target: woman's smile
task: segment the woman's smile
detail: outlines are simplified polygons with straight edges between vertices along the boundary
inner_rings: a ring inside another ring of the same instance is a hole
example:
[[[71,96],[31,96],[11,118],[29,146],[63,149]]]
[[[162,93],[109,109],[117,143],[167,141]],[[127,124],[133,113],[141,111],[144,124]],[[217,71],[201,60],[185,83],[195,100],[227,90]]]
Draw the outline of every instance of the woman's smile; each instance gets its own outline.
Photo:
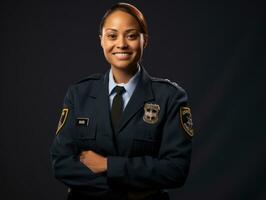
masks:
[[[122,61],[125,60],[129,60],[131,58],[132,52],[113,52],[115,53],[111,53],[115,56],[115,58]]]
[[[135,18],[129,14],[121,11],[115,11],[107,17],[102,30],[101,40],[101,44],[106,59],[111,65],[114,70],[122,70],[122,71],[126,70],[132,71],[133,68],[137,68],[137,64],[142,56],[145,41],[142,33],[140,33],[140,28],[139,24]]]

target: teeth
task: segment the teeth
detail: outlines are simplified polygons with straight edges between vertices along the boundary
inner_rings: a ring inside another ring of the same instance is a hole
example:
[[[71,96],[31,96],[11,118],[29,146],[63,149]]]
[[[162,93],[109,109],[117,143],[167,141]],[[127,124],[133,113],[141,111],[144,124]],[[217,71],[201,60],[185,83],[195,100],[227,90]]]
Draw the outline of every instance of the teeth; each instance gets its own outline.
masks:
[[[116,58],[120,60],[122,60],[129,59],[131,55],[131,53],[129,52],[117,52],[112,54],[115,55]]]
[[[114,53],[116,54],[125,55],[129,55],[131,53]]]

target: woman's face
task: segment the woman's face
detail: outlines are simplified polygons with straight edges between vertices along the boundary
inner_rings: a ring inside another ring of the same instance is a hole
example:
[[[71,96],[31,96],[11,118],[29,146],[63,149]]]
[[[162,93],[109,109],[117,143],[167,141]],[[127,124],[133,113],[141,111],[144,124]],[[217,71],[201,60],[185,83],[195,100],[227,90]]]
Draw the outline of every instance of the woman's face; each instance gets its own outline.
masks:
[[[125,70],[132,69],[137,66],[137,64],[141,57],[143,52],[144,45],[146,45],[144,37],[142,33],[140,33],[140,27],[137,21],[134,17],[127,13],[122,11],[115,11],[106,18],[104,25],[102,30],[101,43],[106,60],[110,63],[112,67],[119,69]]]

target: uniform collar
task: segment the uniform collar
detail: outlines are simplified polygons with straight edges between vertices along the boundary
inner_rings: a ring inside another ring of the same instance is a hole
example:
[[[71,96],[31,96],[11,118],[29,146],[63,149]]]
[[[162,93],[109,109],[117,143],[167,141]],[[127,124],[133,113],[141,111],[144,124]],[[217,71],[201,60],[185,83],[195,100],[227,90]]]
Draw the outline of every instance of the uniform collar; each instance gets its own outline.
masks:
[[[139,65],[138,66],[138,71],[133,75],[135,76],[131,77],[129,81],[125,84],[126,83],[117,84],[114,80],[113,76],[112,69],[110,69],[109,74],[109,85],[108,83],[109,95],[110,95],[114,92],[114,88],[117,86],[122,86],[124,87],[126,91],[129,95],[131,97],[136,87],[140,77],[140,71],[141,69]]]

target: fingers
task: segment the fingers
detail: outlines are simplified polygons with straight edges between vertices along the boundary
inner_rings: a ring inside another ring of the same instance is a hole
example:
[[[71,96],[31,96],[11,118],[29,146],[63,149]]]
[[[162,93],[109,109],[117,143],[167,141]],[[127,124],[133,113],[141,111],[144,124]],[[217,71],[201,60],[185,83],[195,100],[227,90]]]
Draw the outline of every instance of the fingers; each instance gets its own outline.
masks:
[[[80,156],[84,156],[83,157],[85,156],[91,152],[90,150],[86,151],[82,151],[80,154]]]
[[[80,161],[84,161],[86,157],[87,153],[87,151],[84,151],[80,153],[79,157]]]
[[[85,156],[83,152],[82,152],[79,157],[80,159],[81,160],[85,158]]]

